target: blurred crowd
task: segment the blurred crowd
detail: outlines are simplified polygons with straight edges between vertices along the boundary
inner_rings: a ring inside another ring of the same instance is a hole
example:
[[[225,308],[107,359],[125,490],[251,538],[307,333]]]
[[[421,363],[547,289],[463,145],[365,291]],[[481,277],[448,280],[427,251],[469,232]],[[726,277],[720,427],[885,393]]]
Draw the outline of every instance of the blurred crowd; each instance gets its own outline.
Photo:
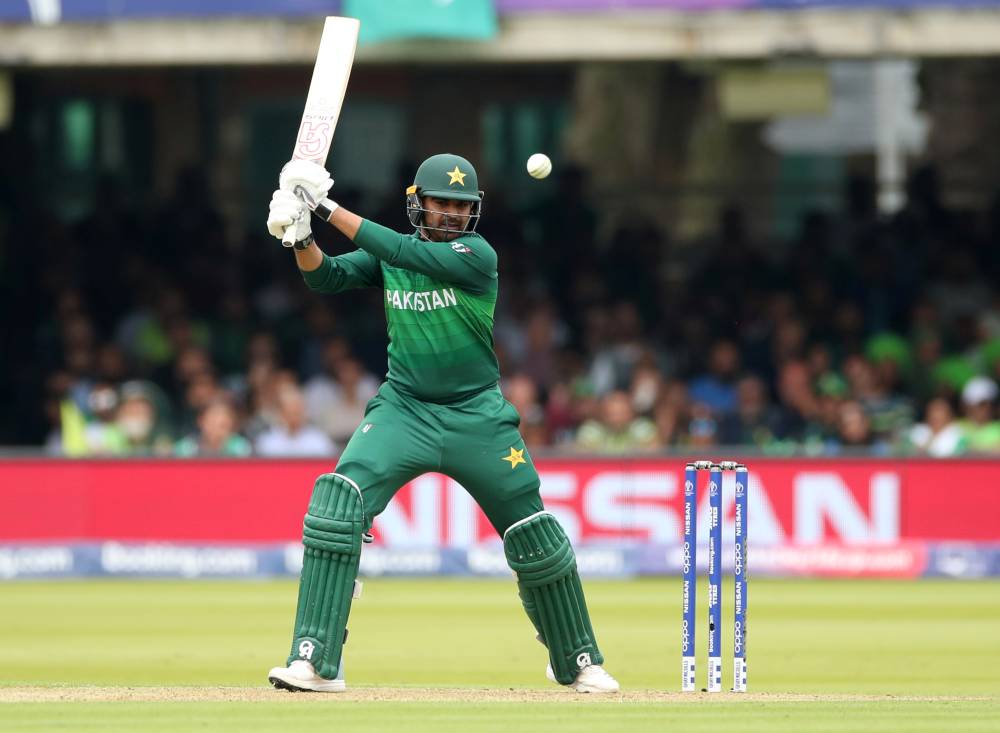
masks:
[[[840,210],[805,214],[797,235],[783,242],[752,237],[740,208],[722,205],[715,232],[696,242],[676,242],[642,215],[623,216],[609,237],[597,237],[601,220],[582,172],[566,168],[549,198],[527,210],[514,210],[499,193],[487,196],[480,230],[499,252],[501,290],[494,328],[504,393],[518,410],[529,449],[616,453],[738,446],[763,453],[830,455],[860,453],[945,456],[1000,452],[998,386],[1000,372],[1000,205],[981,211],[950,210],[941,203],[933,170],[920,169],[910,182],[908,206],[892,218],[877,215],[870,180],[852,179]],[[322,297],[307,290],[289,253],[270,240],[259,229],[234,245],[197,174],[186,173],[173,198],[146,212],[133,209],[109,181],[95,212],[70,226],[41,215],[43,250],[24,247],[8,253],[13,336],[18,344],[3,365],[12,409],[0,443],[44,445],[53,455],[334,456],[348,440],[385,373],[385,330],[381,294],[374,290]],[[399,230],[406,230],[402,201],[365,202],[350,190],[340,190],[341,203]],[[350,243],[317,226],[319,243],[331,254],[347,251]],[[29,204],[13,217],[35,217]]]

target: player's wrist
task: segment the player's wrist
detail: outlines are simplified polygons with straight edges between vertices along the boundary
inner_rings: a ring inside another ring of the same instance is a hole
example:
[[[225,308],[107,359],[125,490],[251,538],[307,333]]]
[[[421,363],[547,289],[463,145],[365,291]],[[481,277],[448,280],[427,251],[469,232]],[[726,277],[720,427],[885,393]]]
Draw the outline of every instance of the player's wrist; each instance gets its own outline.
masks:
[[[314,213],[323,220],[328,222],[335,211],[339,208],[340,205],[328,198],[324,198],[317,203],[314,209]]]
[[[313,244],[315,240],[313,235],[311,232],[303,239],[295,242],[292,246],[293,250],[300,251],[306,250]]]

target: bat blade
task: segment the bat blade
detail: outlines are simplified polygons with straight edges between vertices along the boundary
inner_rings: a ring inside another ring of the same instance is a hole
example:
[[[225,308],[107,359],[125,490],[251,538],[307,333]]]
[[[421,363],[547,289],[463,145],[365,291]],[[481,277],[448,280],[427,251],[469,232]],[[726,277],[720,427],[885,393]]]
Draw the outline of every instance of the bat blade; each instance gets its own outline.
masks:
[[[326,18],[302,118],[292,154],[292,159],[307,159],[324,166],[331,147],[334,133],[340,114],[354,58],[360,25],[357,19],[331,16]],[[289,225],[282,240],[285,247],[294,244],[294,227]]]

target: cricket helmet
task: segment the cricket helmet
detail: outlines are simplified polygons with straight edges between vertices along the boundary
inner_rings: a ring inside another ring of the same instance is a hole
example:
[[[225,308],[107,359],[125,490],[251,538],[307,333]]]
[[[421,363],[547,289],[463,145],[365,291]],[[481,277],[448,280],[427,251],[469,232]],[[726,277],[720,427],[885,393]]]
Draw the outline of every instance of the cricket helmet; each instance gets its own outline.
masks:
[[[422,197],[430,197],[473,202],[472,210],[464,231],[473,232],[479,220],[484,192],[479,190],[477,174],[472,164],[463,157],[448,153],[433,155],[424,161],[417,170],[412,184],[406,190],[406,205],[408,218],[415,227],[421,228],[425,209],[421,201]]]

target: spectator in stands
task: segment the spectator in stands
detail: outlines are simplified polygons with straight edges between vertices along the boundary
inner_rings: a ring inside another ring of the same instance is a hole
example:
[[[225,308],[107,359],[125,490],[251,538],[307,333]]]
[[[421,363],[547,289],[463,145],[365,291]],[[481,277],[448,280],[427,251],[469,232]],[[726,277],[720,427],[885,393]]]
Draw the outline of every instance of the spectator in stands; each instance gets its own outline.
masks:
[[[68,388],[68,395],[81,410],[88,410],[87,404],[91,390],[94,386],[95,356],[95,329],[93,323],[89,317],[81,313],[71,316],[61,329],[61,341],[59,345],[65,370],[71,378],[71,383]]]
[[[124,437],[113,419],[119,402],[117,391],[108,383],[95,383],[86,396],[86,405],[82,407],[75,401],[71,392],[72,378],[67,372],[56,372],[47,385],[50,395],[47,412],[51,420],[58,425],[58,430],[52,432],[47,442],[48,451],[53,454],[74,457],[119,455],[123,451]]]
[[[1000,378],[1000,337],[994,337],[992,340],[985,344],[982,350],[982,359],[984,367],[988,376],[995,381]]]
[[[873,434],[881,441],[894,442],[901,438],[913,423],[914,412],[912,401],[900,394],[892,391],[892,386],[884,381],[883,375],[887,375],[891,379],[899,375],[894,361],[887,359],[883,360],[883,371],[877,371],[873,364],[861,356],[855,355],[845,360],[844,371],[850,385],[852,396],[859,401],[868,416]]]
[[[202,372],[192,377],[191,381],[187,384],[177,417],[177,422],[174,429],[178,435],[185,435],[196,430],[199,417],[207,405],[222,394],[222,390],[214,374],[210,372]]]
[[[544,406],[545,420],[551,440],[557,444],[572,444],[575,440],[577,428],[583,421],[597,415],[597,400],[591,383],[586,373],[581,355],[576,351],[568,349],[560,353],[558,361],[559,366],[557,379],[550,387],[547,394],[548,399]]]
[[[336,389],[332,394],[318,417],[318,424],[335,442],[346,443],[361,422],[368,402],[378,390],[377,380],[365,370],[359,361],[352,357],[346,357],[338,362],[335,367]]]
[[[609,313],[606,309],[595,309],[590,312],[591,319],[587,328],[595,329],[588,335],[594,340],[589,377],[598,395],[605,395],[608,391],[628,389],[634,368],[649,348],[642,336],[643,325],[635,302],[623,301],[614,306]]]
[[[501,387],[505,398],[514,406],[521,418],[520,430],[526,444],[531,451],[547,446],[550,442],[546,424],[544,411],[539,401],[538,389],[534,380],[528,375],[521,373],[516,373],[501,380]]]
[[[148,287],[137,295],[144,302],[143,306],[124,315],[119,322],[116,335],[117,341],[141,371],[153,370],[169,364],[176,356],[175,345],[184,346],[191,344],[206,345],[209,340],[209,332],[202,323],[191,324],[187,319],[187,302],[183,291],[172,286]]]
[[[71,406],[79,414],[79,409],[69,396],[69,389],[73,380],[68,372],[59,370],[52,373],[48,376],[45,383],[43,408],[48,430],[44,445],[45,452],[50,455],[68,455],[64,445],[63,424],[63,418],[65,406]]]
[[[310,421],[323,427],[323,416],[327,411],[335,408],[340,390],[336,375],[341,361],[351,357],[351,346],[345,338],[337,336],[328,339],[323,342],[320,355],[320,370],[306,381],[303,389]]]
[[[158,424],[156,408],[153,401],[144,388],[134,383],[123,385],[121,392],[122,396],[116,417],[116,424],[123,437],[122,454],[132,456],[169,455],[173,452],[173,442],[168,434]]]
[[[860,402],[856,400],[849,400],[841,405],[837,442],[831,446],[835,448],[836,452],[846,451],[853,452],[861,450],[874,453],[883,453],[885,449],[885,444],[878,440],[871,428],[871,421]]]
[[[737,405],[736,381],[739,375],[740,363],[739,350],[733,341],[726,339],[720,339],[713,344],[709,356],[708,371],[695,377],[690,384],[689,390],[692,401],[708,406],[717,417],[736,410]]]
[[[687,442],[687,430],[690,418],[688,396],[686,383],[678,379],[674,379],[664,384],[661,389],[658,401],[654,409],[653,416],[657,431],[659,444],[665,446],[677,446]]]
[[[328,342],[336,337],[338,330],[338,323],[335,310],[327,302],[321,301],[317,303],[309,303],[303,315],[303,323],[305,330],[300,342],[300,351],[294,361],[299,373],[307,379],[324,372],[323,355]]]
[[[776,326],[772,336],[771,353],[771,360],[774,365],[780,366],[790,361],[803,359],[806,355],[806,343],[807,331],[802,319],[790,317],[785,319]]]
[[[658,366],[652,351],[647,351],[639,360],[633,372],[630,388],[630,397],[633,408],[637,415],[646,416],[651,416],[662,395],[664,383],[664,373]]]
[[[866,356],[875,369],[879,381],[889,393],[899,393],[903,391],[903,386],[908,380],[913,368],[913,359],[909,343],[903,337],[891,332],[882,332],[870,338],[866,346]]]
[[[245,294],[236,289],[229,289],[220,296],[218,303],[218,314],[211,327],[212,337],[211,345],[213,360],[219,366],[220,374],[229,375],[243,368],[243,357],[247,350],[251,335],[250,326],[251,313],[248,301]]]
[[[702,449],[712,447],[719,443],[719,427],[715,412],[708,404],[701,402],[696,402],[691,405],[690,416],[686,429],[686,446],[692,449]]]
[[[809,420],[799,425],[800,432],[796,437],[806,453],[814,455],[835,452],[839,442],[841,410],[848,396],[848,385],[840,375],[834,372],[826,372],[816,383],[814,404],[815,410]],[[786,441],[791,434],[786,432]]]
[[[655,425],[649,419],[636,417],[632,408],[628,393],[616,390],[609,393],[602,398],[600,405],[600,418],[588,420],[579,427],[576,439],[576,447],[586,451],[608,453],[623,453],[653,449],[658,447],[659,442]]]
[[[557,366],[558,349],[566,342],[566,326],[557,319],[555,310],[549,303],[541,303],[532,307],[525,320],[520,354],[517,359],[520,369],[540,387],[544,389],[550,385],[554,378]]]
[[[259,455],[270,456],[328,456],[335,453],[336,447],[325,432],[307,422],[305,404],[302,392],[296,386],[285,385],[279,388],[276,400],[278,409],[278,423],[259,436],[255,442],[256,451]]]
[[[272,332],[265,330],[259,330],[251,335],[247,343],[246,360],[248,364],[266,363],[276,368],[281,364],[280,351],[276,337]]]
[[[977,372],[973,365],[962,355],[949,355],[940,359],[934,366],[932,376],[934,387],[934,394],[951,398],[960,399],[963,387],[976,376]]]
[[[808,426],[820,418],[820,407],[812,380],[812,376],[805,362],[795,360],[785,364],[778,374],[778,392],[781,408],[785,413],[787,424],[786,433],[799,439],[806,431]]]
[[[841,300],[836,305],[832,318],[832,323],[834,331],[832,337],[837,345],[836,357],[841,360],[852,354],[862,353],[864,345],[864,329],[865,315],[859,304],[851,300]]]
[[[272,369],[258,361],[255,379],[251,383],[251,390],[248,403],[249,416],[244,427],[244,433],[252,440],[273,427],[281,424],[280,410],[278,396],[284,387],[298,387],[298,381],[295,373],[288,369]]]
[[[154,372],[152,378],[170,397],[177,404],[182,404],[190,385],[195,379],[204,375],[211,375],[215,373],[215,369],[207,349],[197,345],[189,345],[179,351],[173,361],[169,362]]]
[[[833,365],[832,355],[828,344],[816,342],[809,345],[807,350],[805,362],[810,373],[815,389],[819,392],[819,385],[824,379],[833,378],[840,378]]]
[[[962,389],[962,401],[965,414],[965,418],[960,424],[970,452],[1000,453],[1000,422],[995,419],[995,408],[998,396],[998,384],[988,377],[978,376],[970,380]]]
[[[995,345],[1000,349],[1000,294],[994,290],[990,307],[981,311],[978,315],[977,320],[979,330],[984,340]]]
[[[934,372],[935,368],[942,356],[942,341],[939,333],[930,329],[916,332],[913,342],[913,359],[909,385],[910,393],[913,398],[919,401],[924,402],[937,394]]]
[[[86,455],[97,456],[122,455],[126,448],[126,438],[116,420],[116,416],[119,405],[119,397],[116,388],[108,383],[97,383],[89,394],[87,421],[85,429]]]
[[[759,377],[751,375],[741,378],[737,384],[737,407],[735,411],[722,416],[719,427],[718,442],[723,445],[751,445],[764,450],[774,447],[784,436],[785,431],[780,412],[770,405],[766,385]]]
[[[124,352],[117,344],[109,342],[102,344],[97,348],[95,360],[95,375],[97,379],[113,384],[119,384],[128,379],[129,369]]]
[[[604,426],[601,396],[613,390],[628,390],[634,416],[653,420],[659,445],[694,447],[780,434],[780,449],[792,443],[812,454],[840,448],[846,420],[859,432],[852,399],[867,412],[877,450],[890,441],[898,450],[946,452],[955,431],[938,396],[960,409],[962,435],[971,450],[1000,451],[996,395],[976,375],[1000,383],[1000,248],[988,246],[1000,233],[1000,208],[985,213],[983,234],[959,222],[978,222],[973,212],[957,218],[938,194],[913,193],[905,210],[891,220],[880,220],[870,198],[835,215],[808,214],[791,242],[765,239],[766,230],[728,207],[716,233],[697,248],[623,211],[620,224],[593,213],[584,171],[563,168],[558,208],[545,201],[522,217],[503,217],[504,269],[515,268],[525,276],[507,280],[495,331],[505,373],[523,372],[534,378],[531,413],[543,411],[540,423],[524,426],[529,443],[573,445],[584,422]],[[220,274],[197,246],[178,249],[174,238],[234,242],[219,214],[190,191],[204,191],[203,175],[188,172],[172,201],[147,202],[160,218],[127,216],[127,230],[106,228],[124,214],[118,206],[80,213],[78,227],[53,224],[50,236],[64,257],[40,267],[25,252],[10,251],[8,287],[0,289],[0,307],[20,316],[7,322],[18,348],[0,358],[0,387],[7,387],[0,417],[0,442],[42,444],[53,453],[88,455],[87,430],[100,435],[95,449],[108,454],[120,424],[106,408],[96,418],[90,407],[92,390],[150,378],[170,392],[171,400],[152,399],[158,421],[180,436],[198,430],[197,414],[222,391],[233,394],[251,415],[242,432],[252,439],[283,423],[278,388],[306,381],[305,402],[312,422],[343,441],[353,430],[378,382],[368,372],[340,364],[359,355],[376,371],[384,352],[381,330],[367,327],[377,308],[364,308],[348,317],[301,297],[297,273],[274,267],[260,247]],[[114,274],[93,251],[110,243],[129,243]],[[125,398],[117,412],[132,419],[147,408]],[[763,390],[739,379],[745,370],[763,379]],[[926,406],[923,424],[914,428],[915,405]],[[147,451],[148,437],[125,450]]]
[[[961,454],[967,450],[968,441],[961,427],[955,419],[951,404],[946,398],[936,397],[927,404],[924,422],[916,425],[910,430],[908,438],[910,444],[916,452],[934,457],[947,457]]]
[[[226,397],[216,397],[204,406],[197,419],[198,432],[181,439],[175,446],[175,454],[180,457],[245,457],[251,455],[252,447],[248,440],[237,432],[237,418],[234,408]]]

